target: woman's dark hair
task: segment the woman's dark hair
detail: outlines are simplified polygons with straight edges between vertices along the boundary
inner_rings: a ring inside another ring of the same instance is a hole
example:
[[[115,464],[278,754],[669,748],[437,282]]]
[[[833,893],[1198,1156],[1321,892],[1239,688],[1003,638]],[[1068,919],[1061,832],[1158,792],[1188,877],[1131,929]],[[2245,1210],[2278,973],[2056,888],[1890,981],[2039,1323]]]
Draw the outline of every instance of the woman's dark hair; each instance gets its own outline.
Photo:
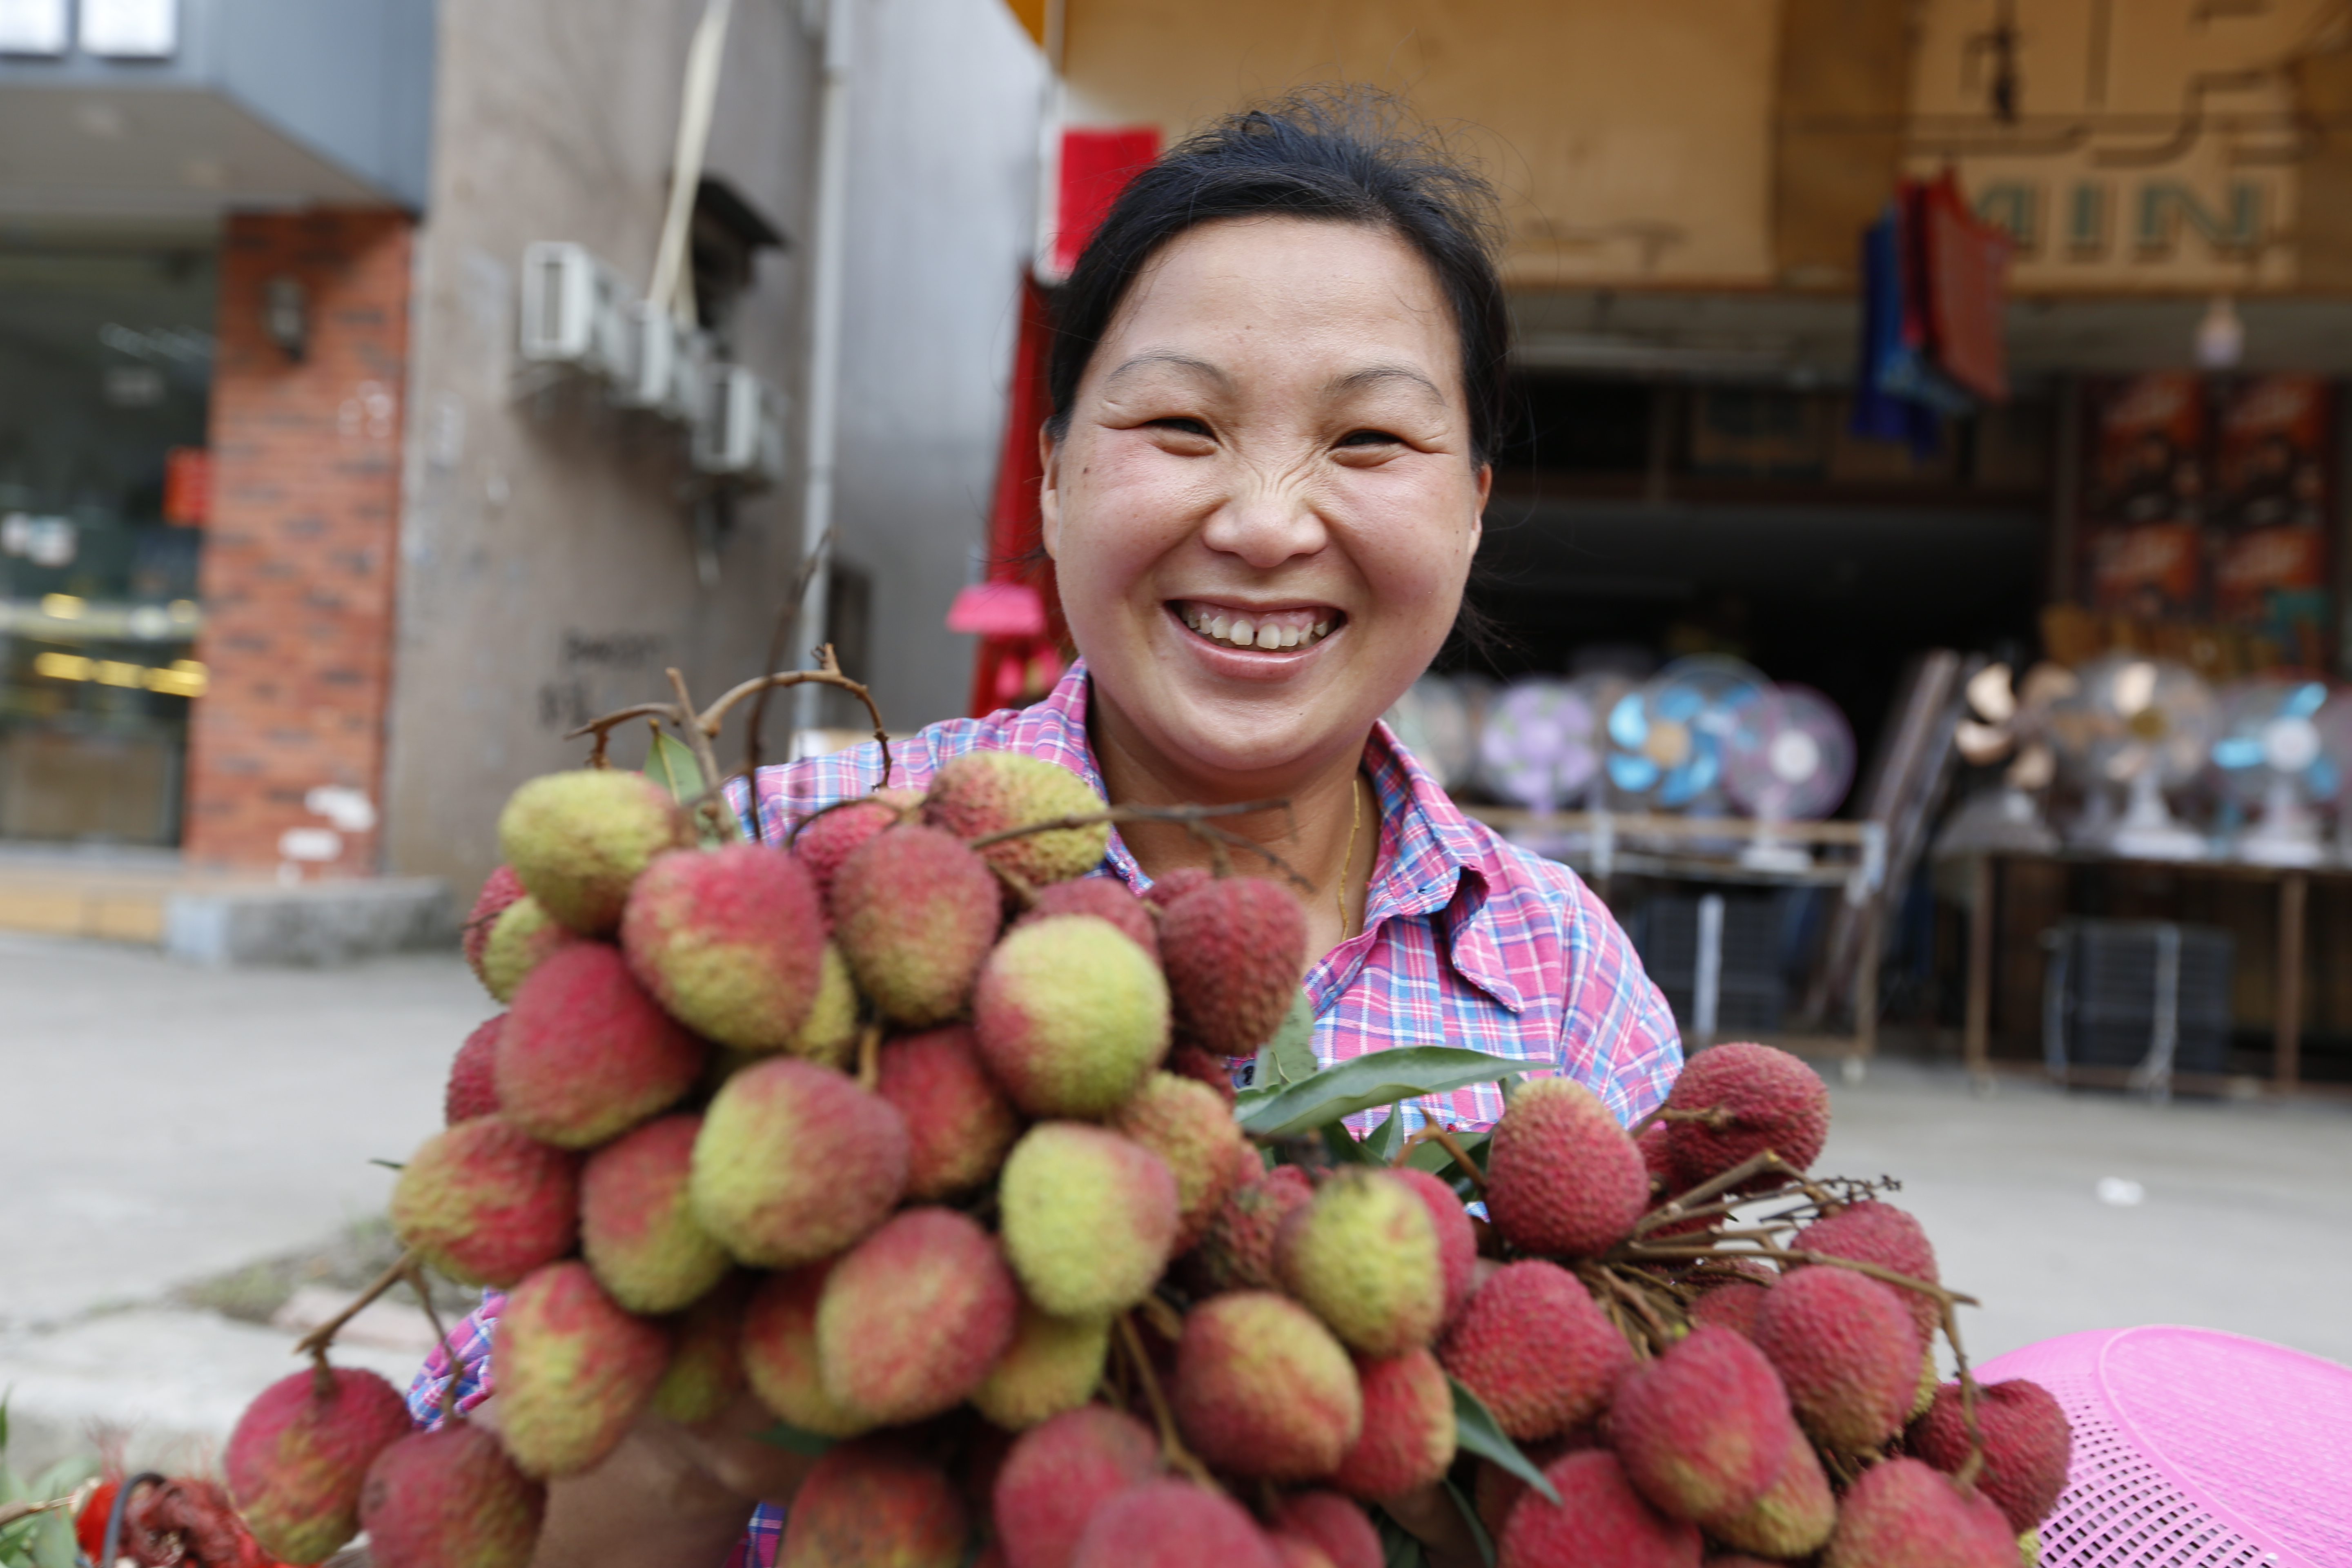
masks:
[[[1126,293],[1157,252],[1198,224],[1226,218],[1290,216],[1373,226],[1403,238],[1432,268],[1457,323],[1474,463],[1490,462],[1505,435],[1509,316],[1493,258],[1492,189],[1447,153],[1428,132],[1402,130],[1407,115],[1393,98],[1366,89],[1301,94],[1227,118],[1171,148],[1128,184],[1081,254],[1058,299],[1048,379],[1054,411],[1048,426],[1057,440],[1065,434],[1083,373]]]

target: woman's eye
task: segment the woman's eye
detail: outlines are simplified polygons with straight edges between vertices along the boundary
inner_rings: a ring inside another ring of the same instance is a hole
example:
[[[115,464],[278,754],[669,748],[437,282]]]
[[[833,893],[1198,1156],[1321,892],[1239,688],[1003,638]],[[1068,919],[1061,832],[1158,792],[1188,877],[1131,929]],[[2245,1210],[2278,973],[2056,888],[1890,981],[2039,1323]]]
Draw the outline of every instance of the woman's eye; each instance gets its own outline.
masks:
[[[1207,439],[1212,433],[1203,422],[1189,416],[1171,416],[1149,421],[1151,427]]]
[[[1360,429],[1348,434],[1339,440],[1339,445],[1343,447],[1364,447],[1402,444],[1401,438],[1390,432],[1375,429]]]

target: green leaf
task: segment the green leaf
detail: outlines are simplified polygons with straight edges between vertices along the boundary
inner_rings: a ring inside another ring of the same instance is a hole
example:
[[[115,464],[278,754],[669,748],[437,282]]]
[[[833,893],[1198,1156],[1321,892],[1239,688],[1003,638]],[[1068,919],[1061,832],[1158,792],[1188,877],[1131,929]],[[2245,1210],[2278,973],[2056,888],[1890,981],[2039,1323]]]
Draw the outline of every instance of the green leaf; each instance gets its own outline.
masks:
[[[1383,1556],[1383,1568],[1422,1568],[1425,1561],[1421,1542],[1383,1510],[1375,1510],[1372,1520],[1380,1537]]]
[[[836,1440],[780,1421],[773,1426],[753,1435],[757,1440],[808,1458],[821,1457],[835,1446]]]
[[[1449,1476],[1444,1479],[1444,1484],[1473,1538],[1486,1568],[1495,1568],[1496,1558],[1496,1545],[1472,1500]]]
[[[1235,1108],[1244,1131],[1260,1138],[1291,1136],[1327,1125],[1360,1110],[1424,1094],[1438,1093],[1525,1069],[1525,1062],[1456,1047],[1412,1047],[1371,1052],[1318,1072],[1304,1081],[1284,1087]]]
[[[1393,1110],[1363,1140],[1362,1148],[1370,1160],[1381,1164],[1393,1164],[1404,1142],[1403,1124],[1405,1118],[1401,1110]]]
[[[78,1544],[68,1510],[62,1509],[42,1516],[33,1533],[30,1554],[35,1568],[77,1568]]]
[[[656,729],[643,772],[683,804],[702,795],[706,787],[699,763],[692,749],[666,731]]]
[[[1450,1376],[1459,1449],[1489,1460],[1523,1481],[1551,1503],[1559,1503],[1558,1492],[1504,1431],[1479,1398],[1458,1380]]]
[[[100,1473],[100,1460],[93,1455],[83,1455],[61,1459],[41,1473],[32,1484],[33,1495],[42,1498],[54,1498],[68,1495],[79,1487]]]
[[[1325,1125],[1318,1131],[1335,1164],[1355,1163],[1370,1164],[1377,1163],[1369,1151],[1351,1135],[1341,1122],[1334,1121]]]

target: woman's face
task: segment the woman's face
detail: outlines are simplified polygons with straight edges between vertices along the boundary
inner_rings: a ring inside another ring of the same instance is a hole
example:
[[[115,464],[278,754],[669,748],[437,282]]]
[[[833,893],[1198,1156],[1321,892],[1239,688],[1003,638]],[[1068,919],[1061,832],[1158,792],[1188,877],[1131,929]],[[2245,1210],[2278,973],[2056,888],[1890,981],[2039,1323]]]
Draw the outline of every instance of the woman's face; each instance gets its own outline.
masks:
[[[1042,521],[1072,636],[1095,673],[1097,702],[1165,764],[1199,777],[1265,774],[1308,765],[1360,745],[1370,724],[1423,670],[1451,628],[1477,540],[1490,472],[1473,462],[1455,321],[1433,272],[1406,242],[1381,229],[1345,223],[1273,218],[1220,221],[1194,227],[1166,246],[1135,281],[1086,369],[1063,440],[1046,446]]]

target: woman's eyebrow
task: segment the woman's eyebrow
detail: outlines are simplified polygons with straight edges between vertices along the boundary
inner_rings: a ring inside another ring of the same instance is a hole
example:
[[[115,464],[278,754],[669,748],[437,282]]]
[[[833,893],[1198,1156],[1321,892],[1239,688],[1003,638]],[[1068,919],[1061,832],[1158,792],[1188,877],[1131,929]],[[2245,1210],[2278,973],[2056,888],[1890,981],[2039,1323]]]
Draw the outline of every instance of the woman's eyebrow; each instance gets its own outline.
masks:
[[[1328,395],[1339,395],[1360,390],[1385,381],[1400,381],[1417,386],[1432,400],[1444,404],[1444,395],[1441,388],[1424,374],[1409,366],[1395,364],[1378,364],[1360,368],[1334,378],[1327,386]]]
[[[1222,369],[1208,362],[1172,349],[1144,350],[1125,361],[1105,379],[1106,389],[1133,371],[1164,366],[1198,375],[1213,383],[1221,389],[1230,389],[1231,378]]]

